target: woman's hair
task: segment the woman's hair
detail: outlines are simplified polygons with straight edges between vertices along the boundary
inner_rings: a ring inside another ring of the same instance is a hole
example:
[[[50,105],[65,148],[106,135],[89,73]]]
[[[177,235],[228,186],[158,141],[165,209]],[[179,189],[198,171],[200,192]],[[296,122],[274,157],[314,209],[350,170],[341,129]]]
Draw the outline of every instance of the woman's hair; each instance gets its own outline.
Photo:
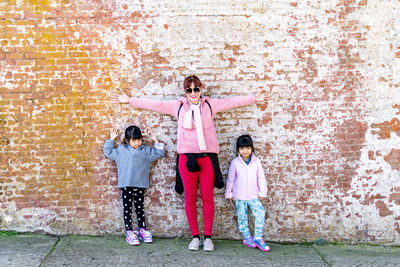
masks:
[[[195,87],[198,87],[203,88],[204,85],[197,76],[193,75],[191,76],[187,76],[189,77],[185,78],[183,85],[184,90],[185,89],[191,86],[191,84],[194,84]]]
[[[239,151],[239,148],[242,147],[251,147],[253,153],[254,151],[253,141],[249,135],[243,135],[239,137],[238,137],[237,141],[236,146],[237,151]]]
[[[125,130],[125,134],[124,143],[126,144],[132,139],[142,139],[142,134],[140,129],[136,126],[130,126]]]

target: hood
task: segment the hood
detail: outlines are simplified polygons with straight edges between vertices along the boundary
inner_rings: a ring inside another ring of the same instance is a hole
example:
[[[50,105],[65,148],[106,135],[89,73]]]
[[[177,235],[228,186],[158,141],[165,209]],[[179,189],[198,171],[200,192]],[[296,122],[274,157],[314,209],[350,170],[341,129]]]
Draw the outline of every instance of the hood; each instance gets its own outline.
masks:
[[[181,97],[177,100],[180,102],[184,104],[186,104],[190,101],[186,98],[188,97]],[[202,105],[205,101],[206,100],[210,99],[210,97],[206,96],[201,96],[200,100]]]

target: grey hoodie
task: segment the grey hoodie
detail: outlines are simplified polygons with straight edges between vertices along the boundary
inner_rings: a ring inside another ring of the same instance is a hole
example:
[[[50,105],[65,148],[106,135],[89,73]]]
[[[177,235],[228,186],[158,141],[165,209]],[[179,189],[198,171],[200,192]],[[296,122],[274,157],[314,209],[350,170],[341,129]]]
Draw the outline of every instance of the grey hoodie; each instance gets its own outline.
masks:
[[[103,152],[107,158],[116,162],[118,174],[118,188],[128,187],[149,188],[149,176],[151,163],[156,160],[164,156],[165,152],[163,143],[155,144],[155,148],[144,145],[136,149],[127,144],[122,144],[115,148],[114,147],[114,140],[106,140],[103,146]]]

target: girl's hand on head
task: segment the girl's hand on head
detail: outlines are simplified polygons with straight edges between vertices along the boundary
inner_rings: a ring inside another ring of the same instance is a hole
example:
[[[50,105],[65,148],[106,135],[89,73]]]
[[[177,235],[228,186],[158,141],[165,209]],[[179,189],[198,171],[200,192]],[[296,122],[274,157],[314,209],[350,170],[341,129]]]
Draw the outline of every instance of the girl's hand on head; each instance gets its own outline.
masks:
[[[256,102],[267,102],[268,100],[271,96],[271,92],[266,93],[262,91],[264,91],[264,89],[260,89],[256,96]]]
[[[110,139],[113,140],[119,135],[119,134],[117,129],[111,129],[110,132]]]
[[[111,97],[112,101],[118,103],[129,103],[130,99],[131,98],[120,89],[121,94],[113,94]]]
[[[154,130],[151,131],[151,137],[150,135],[151,139],[155,142],[153,143],[157,143],[155,144],[159,143],[158,138],[157,140],[157,135],[158,135],[156,131]]]

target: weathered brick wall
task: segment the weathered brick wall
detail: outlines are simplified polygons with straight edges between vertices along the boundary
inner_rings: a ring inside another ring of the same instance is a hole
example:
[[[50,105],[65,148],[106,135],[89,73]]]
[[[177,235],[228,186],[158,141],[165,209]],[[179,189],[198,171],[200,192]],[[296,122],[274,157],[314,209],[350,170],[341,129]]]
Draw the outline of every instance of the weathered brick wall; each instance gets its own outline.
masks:
[[[219,114],[215,120],[221,151],[220,158],[222,169],[226,175],[229,162],[235,155],[234,142],[238,134],[249,133],[254,137],[258,156],[263,160],[270,192],[264,204],[267,211],[265,234],[268,240],[296,242],[321,238],[330,241],[400,244],[400,2],[394,0],[372,1],[305,1],[285,0],[253,1],[59,0],[3,0],[0,5],[0,92],[1,162],[0,209],[0,230],[43,231],[55,234],[123,234],[122,213],[115,165],[102,155],[102,144],[113,124],[122,131],[127,125],[136,124],[143,128],[158,128],[160,139],[166,143],[167,156],[154,164],[151,177],[152,187],[147,193],[146,207],[148,223],[154,234],[167,237],[190,236],[185,214],[183,197],[173,192],[176,145],[176,122],[173,118],[112,103],[109,95],[119,92],[119,88],[132,95],[161,99],[173,99],[182,95],[181,85],[185,76],[196,73],[207,85],[207,94],[217,97],[255,93],[262,87],[274,93],[267,105],[254,105]],[[216,238],[239,238],[234,207],[223,199],[223,190],[215,190],[216,212],[214,231]]]

